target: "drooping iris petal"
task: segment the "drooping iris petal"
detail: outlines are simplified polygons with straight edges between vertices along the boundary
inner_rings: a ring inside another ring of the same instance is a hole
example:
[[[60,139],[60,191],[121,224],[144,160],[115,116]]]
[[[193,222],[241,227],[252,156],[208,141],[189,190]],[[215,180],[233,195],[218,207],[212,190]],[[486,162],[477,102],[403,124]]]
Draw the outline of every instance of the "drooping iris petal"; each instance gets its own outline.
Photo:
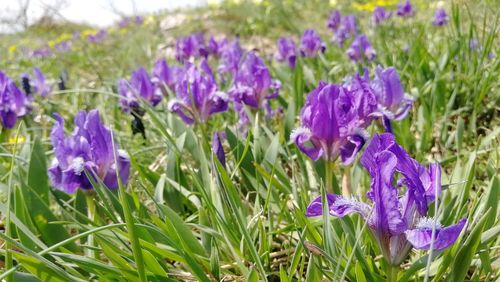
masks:
[[[397,164],[397,159],[394,154],[386,150],[376,153],[373,157],[363,154],[361,161],[363,165],[369,172],[372,178],[371,188],[367,195],[374,203],[373,211],[370,216],[368,223],[378,236],[381,238],[385,236],[391,236],[400,234],[406,230],[407,224],[403,217],[399,208],[398,196],[397,189],[392,184],[393,175]],[[379,138],[376,134],[373,138]],[[370,143],[369,147],[374,145]]]
[[[322,197],[320,196],[316,198],[308,205],[305,216],[310,217],[319,216],[323,214]],[[326,198],[328,203],[329,209],[339,196],[332,194],[326,194]]]
[[[176,99],[169,101],[169,107],[170,111],[177,113],[185,123],[190,124],[196,122],[205,123],[211,115],[226,111],[228,107],[229,98],[227,94],[219,91],[211,70],[206,60],[204,60],[199,68],[192,64],[186,64],[185,68],[177,77],[177,81],[175,89],[176,95]]]
[[[15,82],[4,73],[0,71],[0,119],[2,126],[9,129],[14,127],[16,123],[18,118],[24,116],[29,112],[30,106],[30,101],[22,92],[16,85]]]
[[[457,239],[464,227],[467,222],[465,218],[460,220],[457,224],[442,228],[440,224],[439,224],[433,220],[423,219],[417,225],[415,229],[408,230],[405,232],[406,238],[416,249],[429,250],[432,244],[433,249],[438,250],[442,250],[452,245]],[[433,228],[435,229],[434,242],[432,242],[432,236]]]
[[[51,134],[51,141],[54,148],[55,157],[48,171],[49,177],[52,183],[55,188],[68,193],[74,193],[78,188],[83,189],[93,189],[91,182],[88,176],[94,177],[94,181],[100,180],[110,189],[114,189],[118,188],[118,176],[122,183],[126,184],[128,180],[130,167],[130,160],[125,152],[118,150],[117,145],[113,146],[111,129],[102,124],[97,110],[93,110],[87,113],[84,111],[78,113],[75,117],[75,130],[70,136],[66,136],[64,132],[64,121],[60,115],[55,114],[56,123],[53,128]],[[115,172],[118,168],[119,175]],[[116,154],[117,162],[115,162],[115,156]]]
[[[300,46],[300,52],[303,57],[315,57],[317,56],[319,52],[324,53],[326,49],[326,44],[324,43],[319,35],[316,30],[312,29],[309,29],[305,30],[302,36]]]

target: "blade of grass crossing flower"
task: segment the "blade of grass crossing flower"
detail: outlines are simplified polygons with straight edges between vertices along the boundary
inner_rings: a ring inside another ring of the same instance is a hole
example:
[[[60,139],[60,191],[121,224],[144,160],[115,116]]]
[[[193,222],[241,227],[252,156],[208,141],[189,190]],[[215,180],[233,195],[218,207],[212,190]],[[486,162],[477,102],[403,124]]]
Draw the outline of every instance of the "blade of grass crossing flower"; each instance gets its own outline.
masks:
[[[12,236],[11,216],[11,212],[12,194],[14,193],[13,180],[15,161],[16,160],[15,156],[17,153],[17,147],[20,131],[22,125],[22,121],[18,127],[16,132],[14,145],[12,149],[12,156],[10,165],[8,182],[7,195],[6,211],[5,218],[5,234],[8,238]],[[13,267],[12,255],[10,251],[11,246],[9,242],[6,242],[4,246],[6,254],[5,255],[5,269],[9,269]],[[13,281],[13,277],[14,276],[10,275],[5,279],[9,282]]]
[[[491,212],[491,209],[488,209],[484,214],[477,222],[476,224],[471,224],[473,228],[466,240],[460,247],[454,258],[453,263],[451,267],[450,274],[447,281],[463,281],[469,269],[470,264],[473,258],[480,243],[481,239],[481,235],[483,231],[485,224]]]
[[[139,242],[139,238],[136,237],[136,233],[134,219],[131,212],[128,201],[126,197],[126,192],[121,181],[121,177],[117,177],[117,179],[119,190],[119,195],[120,201],[122,205],[128,232],[130,241],[131,241],[135,262],[137,267],[137,271],[139,278],[140,282],[147,282],[145,269],[142,252]],[[116,152],[117,151],[113,151],[115,163],[118,163]],[[111,137],[112,144],[112,148],[116,147],[115,146],[113,135]],[[116,166],[116,176],[120,175],[118,170],[118,166]]]

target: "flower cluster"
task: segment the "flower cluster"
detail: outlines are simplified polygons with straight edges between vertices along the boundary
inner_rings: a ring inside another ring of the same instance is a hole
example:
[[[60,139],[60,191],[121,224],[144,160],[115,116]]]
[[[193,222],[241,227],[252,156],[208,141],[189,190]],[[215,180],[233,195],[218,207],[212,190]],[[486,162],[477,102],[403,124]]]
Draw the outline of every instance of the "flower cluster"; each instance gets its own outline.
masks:
[[[109,189],[114,189],[118,188],[118,177],[120,177],[121,182],[125,184],[128,180],[130,167],[130,161],[128,156],[125,151],[118,150],[117,145],[113,146],[111,130],[106,126],[102,124],[97,110],[93,110],[89,112],[82,111],[77,114],[74,121],[75,125],[75,129],[70,136],[66,136],[64,132],[64,120],[59,114],[55,114],[56,122],[51,133],[51,141],[54,148],[55,157],[51,166],[48,171],[50,179],[55,188],[68,193],[74,193],[78,188],[83,189],[93,189],[92,182],[102,181]]]
[[[384,7],[378,6],[373,11],[372,21],[374,25],[379,25],[392,17],[392,12],[387,12]]]
[[[428,205],[437,199],[441,192],[441,173],[439,164],[432,164],[428,167],[423,166],[409,156],[407,152],[395,142],[395,138],[392,134],[387,133],[380,135],[376,134],[372,139],[361,159],[361,162],[372,178],[370,190],[367,194],[368,199],[372,201],[373,206],[353,199],[333,194],[327,194],[328,209],[330,216],[343,217],[352,213],[358,213],[367,223],[370,230],[376,239],[386,260],[392,265],[399,265],[407,256],[412,247],[424,250],[434,249],[440,251],[452,245],[458,237],[466,223],[466,219],[460,220],[457,224],[446,227],[440,225],[437,218],[428,218]],[[308,206],[306,216],[318,216],[323,214],[322,200],[319,196]],[[398,197],[399,190],[406,187],[406,192],[402,197]],[[402,176],[397,182],[397,188],[393,184],[397,174]]]
[[[411,0],[407,0],[403,3],[401,3],[397,5],[397,15],[401,17],[410,17],[414,15],[414,11],[413,6],[410,1]]]
[[[4,73],[0,70],[0,111],[1,125],[5,128],[9,129],[14,127],[16,123],[18,118],[24,116],[29,112],[30,104],[29,100],[16,85],[16,83]]]
[[[218,43],[212,36],[209,40],[208,45],[205,41],[204,33],[198,32],[190,35],[178,38],[176,43],[175,52],[175,57],[178,61],[182,63],[189,60],[191,58],[206,58],[210,54],[218,55],[222,46],[225,42]]]

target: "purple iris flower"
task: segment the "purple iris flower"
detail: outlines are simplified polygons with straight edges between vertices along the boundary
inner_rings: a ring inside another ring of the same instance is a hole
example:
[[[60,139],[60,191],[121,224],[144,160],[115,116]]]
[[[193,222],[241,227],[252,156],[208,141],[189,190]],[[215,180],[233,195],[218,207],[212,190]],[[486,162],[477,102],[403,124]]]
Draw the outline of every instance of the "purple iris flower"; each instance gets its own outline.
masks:
[[[378,106],[378,111],[373,115],[382,117],[387,131],[391,132],[389,120],[401,120],[407,115],[413,103],[413,98],[410,96],[405,94],[397,70],[393,67],[383,69],[379,66],[377,66],[375,72],[375,77],[371,82],[371,86],[377,98]],[[367,75],[365,75],[367,80]]]
[[[126,184],[128,180],[130,168],[130,161],[127,153],[112,146],[112,132],[108,127],[102,124],[97,110],[92,110],[89,112],[81,111],[76,116],[74,121],[75,125],[75,129],[70,136],[66,136],[64,132],[64,120],[57,112],[55,116],[57,123],[53,126],[51,134],[51,141],[54,148],[55,157],[48,173],[52,183],[56,189],[69,193],[74,193],[78,188],[83,189],[93,189],[91,182],[87,176],[86,172],[93,177],[94,182],[98,179],[104,183],[108,189],[118,189],[118,180],[116,169],[118,168],[120,178],[122,183]]]
[[[46,81],[46,79],[44,75],[40,69],[34,66],[33,70],[34,78],[33,83],[34,81],[34,91],[39,94],[43,97],[47,97],[50,93],[52,89],[52,88]]]
[[[324,53],[326,49],[326,44],[324,43],[319,35],[316,30],[312,29],[308,29],[306,30],[305,30],[302,36],[300,46],[300,52],[303,57],[313,57],[317,56],[319,52],[320,52]]]
[[[0,111],[1,125],[5,128],[10,129],[14,127],[16,123],[18,118],[26,115],[29,111],[30,107],[29,100],[16,85],[14,81],[1,71],[0,72]]]
[[[434,17],[433,24],[435,26],[443,26],[447,24],[448,20],[448,16],[445,10],[446,9],[441,8],[439,9],[437,9]]]
[[[372,20],[374,25],[379,25],[383,22],[391,18],[392,14],[391,12],[387,12],[384,7],[378,6],[374,9]]]
[[[339,10],[335,10],[330,13],[330,14],[327,21],[327,28],[333,31],[335,31],[340,27],[342,16]]]
[[[363,121],[359,116],[358,106],[360,102],[354,98],[352,93],[342,86],[334,84],[330,84],[320,81],[318,87],[310,93],[309,93],[305,104],[301,111],[301,122],[302,126],[294,130],[291,135],[290,139],[296,143],[300,150],[313,160],[317,160],[322,157],[324,160],[333,162],[340,156],[343,164],[348,165],[353,161],[357,152],[361,149],[365,142],[367,135],[363,129]]]
[[[222,142],[226,137],[225,133],[221,131],[217,132],[214,132],[213,138],[212,141],[212,150],[214,154],[218,159],[224,168],[226,164],[226,162],[225,155],[223,145],[222,147]]]
[[[276,55],[276,59],[280,62],[287,61],[291,69],[295,67],[296,59],[296,46],[294,41],[290,38],[281,37],[278,41],[277,44],[278,52]]]
[[[159,88],[155,87],[155,85],[150,78],[147,71],[142,67],[132,73],[131,80],[129,81],[121,78],[118,82],[118,92],[120,96],[120,101],[123,112],[130,112],[131,110],[135,110],[139,108],[139,100],[143,99],[151,105],[156,106],[160,102],[162,98],[162,94]]]
[[[351,213],[357,213],[361,215],[378,242],[384,256],[391,265],[399,265],[407,256],[412,247],[418,249],[429,250],[432,244],[434,250],[440,251],[452,245],[456,240],[467,222],[465,218],[454,225],[443,227],[439,224],[438,219],[428,218],[427,206],[439,197],[441,190],[441,172],[439,164],[431,164],[428,168],[421,165],[409,156],[405,150],[397,144],[393,135],[389,133],[380,135],[375,134],[362,157],[361,162],[372,178],[370,191],[366,195],[373,203],[373,206],[354,199],[333,194],[327,194],[330,216],[343,217]],[[308,206],[306,216],[321,216],[323,212],[321,197],[318,197]],[[406,192],[402,197],[398,197],[398,188],[406,186]],[[396,187],[392,184],[397,175],[401,175]],[[435,237],[431,238],[433,228]]]
[[[210,37],[207,44],[207,49],[208,53],[216,57],[219,57],[221,54],[222,47],[227,43],[227,39],[223,39],[218,42],[217,41],[213,36],[210,36]]]
[[[193,33],[193,34],[183,37],[178,38],[176,43],[175,54],[175,58],[181,63],[190,59],[191,57],[196,58],[202,58],[202,57],[206,58],[209,54],[205,45],[205,41],[203,33]]]
[[[411,0],[407,0],[403,3],[399,3],[397,6],[397,15],[401,17],[410,17],[414,15],[414,12],[413,7],[410,1]]]
[[[144,18],[141,16],[135,16],[134,21],[135,24],[138,25],[142,25],[144,22]]]
[[[52,56],[53,54],[52,50],[47,46],[46,46],[35,49],[31,52],[31,56],[35,58],[46,58]]]
[[[243,55],[243,50],[239,43],[239,39],[237,38],[229,42],[223,41],[220,47],[220,58],[218,68],[218,72],[222,74],[230,73],[231,75],[235,75],[239,67],[240,62]]]
[[[237,72],[235,76],[233,85],[229,91],[230,95],[234,100],[236,102],[245,104],[253,108],[258,109],[264,105],[264,101],[275,98],[278,96],[281,85],[279,81],[273,81],[269,71],[267,67],[262,60],[256,53],[252,51],[247,54]]]
[[[100,43],[104,41],[107,38],[108,34],[106,30],[102,29],[97,32],[98,33],[93,34],[89,34],[87,37],[87,40],[92,43]]]
[[[194,64],[187,63],[184,69],[177,79],[175,90],[177,98],[170,101],[168,107],[171,111],[176,113],[186,124],[192,124],[196,122],[201,123],[205,123],[211,115],[226,111],[228,107],[229,98],[227,94],[218,90],[218,87],[212,72],[206,60],[203,61],[198,69]]]
[[[347,39],[355,36],[358,32],[357,20],[355,16],[353,15],[349,15],[347,16],[343,16],[341,19],[340,25],[336,31],[335,30],[335,35],[334,39],[338,44],[338,45],[342,47],[344,43]]]
[[[370,43],[365,35],[361,34],[360,33],[353,41],[347,51],[347,55],[349,56],[351,60],[357,62],[365,58],[369,61],[373,60],[375,58],[376,54],[375,50],[374,49]]]
[[[175,85],[177,71],[178,73],[177,67],[171,66],[168,65],[165,59],[159,59],[155,63],[151,78],[151,82],[152,81],[156,88],[162,88],[165,86],[173,90]]]
[[[61,53],[65,53],[71,50],[72,44],[72,42],[68,40],[64,40],[64,41],[57,43],[54,47],[57,51]]]

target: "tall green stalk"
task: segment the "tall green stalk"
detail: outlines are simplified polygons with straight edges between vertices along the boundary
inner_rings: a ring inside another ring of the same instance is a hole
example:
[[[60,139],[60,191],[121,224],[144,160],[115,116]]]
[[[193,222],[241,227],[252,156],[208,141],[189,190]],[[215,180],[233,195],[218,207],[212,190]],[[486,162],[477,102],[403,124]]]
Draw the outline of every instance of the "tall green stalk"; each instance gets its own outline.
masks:
[[[122,206],[125,218],[125,221],[132,246],[133,255],[137,267],[137,271],[139,276],[139,281],[143,282],[147,281],[144,263],[142,251],[136,232],[134,219],[131,212],[126,195],[126,191],[122,184],[118,168],[120,166],[116,165],[116,173],[119,190],[119,196],[120,202]],[[118,162],[116,154],[116,150],[114,153],[115,164]],[[114,149],[115,147],[114,139],[112,135],[112,145]]]
[[[387,271],[387,282],[396,282],[398,281],[397,278],[399,270],[399,268],[398,266],[394,266],[390,264],[388,264]]]
[[[338,191],[338,186],[337,188],[334,184],[334,179],[333,174],[335,167],[335,162],[331,161],[325,161],[325,183],[326,191],[329,193],[340,194],[340,191]]]
[[[85,191],[85,195],[87,207],[87,211],[88,217],[93,223],[95,219],[95,211],[96,209],[94,199],[95,195],[94,191]],[[88,257],[98,259],[97,253],[91,248],[95,247],[94,234],[90,234],[87,238],[87,244],[88,244],[90,248],[88,250],[87,255]]]
[[[22,123],[21,122],[18,127],[15,137],[15,141],[13,146],[9,177],[8,182],[7,201],[6,205],[5,234],[6,236],[11,237],[11,206],[13,189],[12,182],[13,178],[17,147],[17,143],[19,136],[20,130]],[[5,242],[5,271],[13,267],[12,255],[10,251],[11,244],[9,242]],[[4,129],[2,132],[2,140],[6,135],[8,140],[9,131]],[[6,278],[6,281],[9,282],[14,281],[13,277],[10,273]]]

